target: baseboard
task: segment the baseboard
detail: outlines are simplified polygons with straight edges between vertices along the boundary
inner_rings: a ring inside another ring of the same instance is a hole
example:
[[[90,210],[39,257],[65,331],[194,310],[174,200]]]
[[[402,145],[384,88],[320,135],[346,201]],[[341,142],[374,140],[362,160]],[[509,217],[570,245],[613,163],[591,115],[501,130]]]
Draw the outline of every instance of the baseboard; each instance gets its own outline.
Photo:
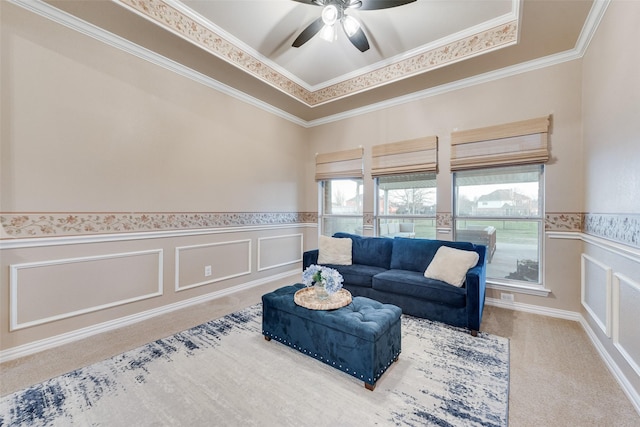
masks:
[[[486,298],[484,304],[503,308],[551,317],[575,321],[579,322],[607,367],[621,387],[623,391],[627,396],[640,416],[640,394],[636,391],[627,378],[599,340],[587,321],[580,313],[527,304],[505,302],[501,300],[492,298]]]
[[[485,298],[485,304],[502,308],[510,309],[515,311],[519,311],[551,317],[575,321],[579,321],[582,317],[580,313],[569,311],[534,305],[515,302],[505,302],[505,301],[493,298]]]
[[[150,319],[157,316],[193,306],[239,292],[291,277],[299,277],[300,272],[298,269],[256,280],[221,290],[200,296],[120,318],[37,341],[20,346],[0,351],[0,363],[27,356],[96,335]]]
[[[640,416],[640,395],[634,388],[628,380],[612,357],[609,354],[598,338],[596,334],[592,329],[589,324],[583,316],[581,316],[579,321],[594,346],[610,371],[621,387],[623,391],[627,396]]]

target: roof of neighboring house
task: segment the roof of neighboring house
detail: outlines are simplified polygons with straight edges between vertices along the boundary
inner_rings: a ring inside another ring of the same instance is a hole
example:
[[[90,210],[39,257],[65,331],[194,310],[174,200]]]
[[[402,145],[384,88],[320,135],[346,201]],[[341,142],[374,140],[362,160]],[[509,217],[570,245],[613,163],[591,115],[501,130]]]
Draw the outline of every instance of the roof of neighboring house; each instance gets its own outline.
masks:
[[[507,189],[499,189],[501,190],[496,190],[488,194],[480,196],[478,199],[478,202],[496,201],[513,200],[513,201],[520,200],[531,200],[531,198],[525,195],[518,193],[513,190]]]

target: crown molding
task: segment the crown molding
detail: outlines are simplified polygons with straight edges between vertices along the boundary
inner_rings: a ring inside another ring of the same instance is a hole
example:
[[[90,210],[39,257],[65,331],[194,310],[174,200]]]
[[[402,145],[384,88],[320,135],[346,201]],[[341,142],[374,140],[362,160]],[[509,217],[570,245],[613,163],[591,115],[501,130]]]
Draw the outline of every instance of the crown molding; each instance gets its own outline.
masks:
[[[374,63],[373,70],[364,72],[360,71],[353,77],[313,90],[308,86],[301,84],[299,79],[293,80],[282,73],[280,68],[271,61],[267,61],[256,52],[233,38],[198,14],[190,10],[175,0],[114,0],[120,5],[249,74],[263,82],[288,95],[309,107],[315,107],[385,85],[400,80],[476,56],[516,44],[519,30],[518,0],[512,0],[512,13],[498,19],[466,31],[454,35],[444,44],[430,45],[406,55],[402,55],[400,59],[383,66]],[[487,25],[495,25],[488,28],[483,28]]]
[[[578,59],[583,56],[574,50],[571,50],[542,58],[482,74],[420,91],[407,95],[391,99],[364,107],[347,111],[342,113],[307,122],[306,127],[312,127],[330,123],[392,107],[397,106],[427,98],[489,82],[494,81],[551,66]]]
[[[570,50],[520,64],[410,94],[314,120],[307,121],[209,77],[100,28],[56,8],[40,0],[6,0],[11,3],[66,27],[180,75],[305,128],[310,128],[427,98],[465,88],[578,59],[583,56],[611,0],[595,0],[575,47]]]
[[[587,48],[597,29],[611,0],[595,0],[583,28],[573,49],[489,72],[410,94],[341,113],[306,122],[306,127],[312,127],[326,124],[346,119],[400,105],[489,82],[560,64],[582,58],[586,52]]]
[[[588,47],[608,7],[612,0],[594,0],[594,3],[591,9],[577,41],[575,49],[579,52],[581,57],[585,54]]]
[[[209,77],[194,70],[123,38],[60,10],[40,0],[6,0],[9,2],[47,19],[115,48],[201,84],[222,93],[304,127],[308,126],[306,121],[292,114],[286,112],[258,99]]]
[[[178,0],[159,0],[172,7],[181,14],[205,28],[213,34],[218,35],[268,67],[310,92],[314,92],[337,85],[341,82],[354,79],[360,76],[366,75],[383,68],[388,67],[419,55],[424,55],[435,49],[446,48],[465,38],[478,36],[495,28],[504,26],[520,19],[520,5],[522,0],[511,0],[511,12],[442,38],[438,40],[354,71],[316,85],[311,85],[254,49],[233,35],[186,6]],[[139,15],[148,19],[147,15],[130,6],[132,0],[116,0],[122,3],[128,9]],[[175,34],[191,42],[192,40],[170,26],[165,27]],[[226,56],[216,55],[223,60],[227,60]],[[228,62],[242,69],[244,68],[232,62]]]

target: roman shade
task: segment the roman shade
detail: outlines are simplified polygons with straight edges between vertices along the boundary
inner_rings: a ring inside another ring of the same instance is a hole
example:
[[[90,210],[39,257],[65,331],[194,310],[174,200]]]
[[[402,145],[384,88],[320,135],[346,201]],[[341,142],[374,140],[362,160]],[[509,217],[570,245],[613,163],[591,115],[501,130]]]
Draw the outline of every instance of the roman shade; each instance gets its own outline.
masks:
[[[372,151],[372,169],[371,174],[374,178],[379,176],[423,172],[437,172],[437,136],[430,136],[421,138],[391,143],[373,146]]]
[[[363,148],[320,154],[316,154],[316,169],[315,180],[318,181],[333,179],[348,178],[363,178],[364,174],[363,169]]]
[[[549,152],[547,140],[550,116],[495,126],[451,133],[451,171],[499,166],[518,165],[538,163],[546,163],[549,159]]]

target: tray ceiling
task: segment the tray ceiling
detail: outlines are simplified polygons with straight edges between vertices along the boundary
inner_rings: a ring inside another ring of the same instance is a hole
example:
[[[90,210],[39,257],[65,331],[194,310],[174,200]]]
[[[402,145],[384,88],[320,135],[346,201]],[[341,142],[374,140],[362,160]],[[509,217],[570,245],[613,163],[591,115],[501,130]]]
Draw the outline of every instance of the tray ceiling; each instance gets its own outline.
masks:
[[[288,0],[95,0],[85,1],[49,0],[34,2],[52,6],[66,15],[141,48],[214,84],[302,123],[309,124],[416,95],[511,71],[533,69],[546,64],[579,57],[603,10],[603,2],[589,0],[420,0],[395,8],[379,10],[349,10],[348,14],[359,20],[372,48],[364,52],[358,51],[341,31],[333,43],[316,36],[298,49],[290,45],[301,31],[321,15],[321,7]],[[23,5],[34,1],[12,0],[17,4]]]

